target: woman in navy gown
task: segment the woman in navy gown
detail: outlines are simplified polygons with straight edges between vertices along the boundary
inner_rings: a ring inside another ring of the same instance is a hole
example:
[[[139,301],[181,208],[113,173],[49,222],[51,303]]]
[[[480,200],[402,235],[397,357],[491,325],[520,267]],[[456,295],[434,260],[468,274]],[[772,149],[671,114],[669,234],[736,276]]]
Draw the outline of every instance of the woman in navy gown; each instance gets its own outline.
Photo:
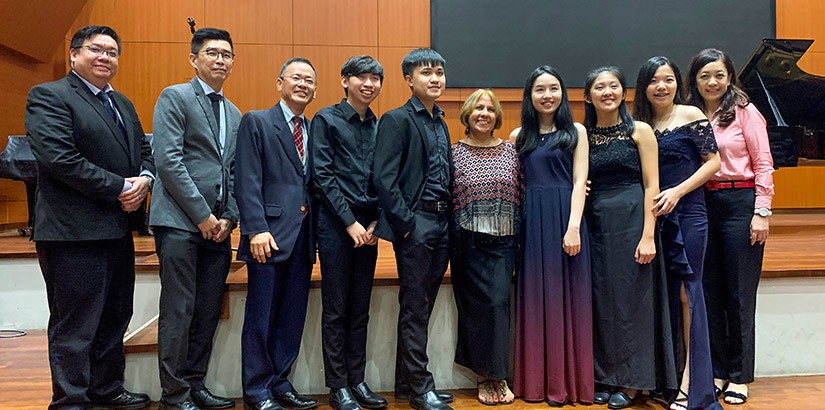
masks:
[[[594,396],[590,262],[587,228],[582,219],[588,163],[588,143],[584,126],[573,121],[563,81],[558,72],[549,66],[542,66],[535,69],[528,78],[524,88],[520,128],[513,131],[510,138],[515,138],[525,180],[524,266],[517,279],[516,296],[516,324],[514,393],[528,401],[545,401],[552,406],[559,406],[569,402],[591,403]]]
[[[585,119],[590,151],[589,175],[591,190],[584,212],[590,234],[593,292],[593,321],[596,392],[594,403],[607,404],[612,410],[629,407],[639,391],[674,390],[677,385],[671,330],[666,275],[660,263],[656,263],[655,226],[656,218],[652,211],[655,196],[659,193],[658,147],[653,131],[647,123],[634,121],[627,109],[625,101],[626,83],[624,75],[615,67],[601,67],[590,72],[585,81]]]
[[[707,244],[708,222],[703,189],[698,189],[720,169],[720,161],[711,125],[702,111],[695,107],[681,104],[681,78],[677,66],[665,57],[653,57],[642,66],[637,77],[637,94],[634,104],[634,118],[652,125],[659,145],[660,192],[655,198],[654,209],[660,220],[659,224],[668,279],[675,356],[680,357],[681,351],[685,350],[684,361],[685,365],[679,390],[670,407],[674,410],[689,409],[721,409],[714,390],[706,310],[702,285],[703,263]]]

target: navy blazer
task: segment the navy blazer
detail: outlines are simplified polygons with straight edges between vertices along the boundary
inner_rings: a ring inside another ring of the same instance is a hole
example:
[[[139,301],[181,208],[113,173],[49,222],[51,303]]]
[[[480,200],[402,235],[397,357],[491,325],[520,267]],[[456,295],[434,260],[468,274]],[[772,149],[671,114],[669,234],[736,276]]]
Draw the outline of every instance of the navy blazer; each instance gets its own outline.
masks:
[[[37,241],[68,241],[120,239],[131,230],[145,227],[144,206],[129,214],[122,210],[118,198],[124,186],[124,178],[138,176],[142,169],[155,173],[151,149],[133,105],[125,96],[115,91],[112,98],[120,114],[126,133],[125,139],[121,136],[116,123],[104,106],[76,74],[70,72],[65,78],[35,86],[29,91],[25,120],[27,133],[39,167],[38,185],[33,239]]]
[[[235,172],[235,198],[239,209],[241,236],[236,259],[257,264],[250,251],[249,242],[250,235],[267,231],[271,233],[279,249],[265,263],[278,263],[286,261],[293,252],[301,226],[306,217],[311,222],[311,199],[308,190],[308,178],[298,155],[290,128],[286,122],[281,105],[277,104],[267,110],[250,111],[242,117],[238,131],[237,140]],[[311,226],[310,239],[307,243],[309,256],[314,264],[315,258]]]
[[[408,100],[403,106],[385,113],[381,116],[378,126],[375,154],[373,180],[378,196],[380,210],[374,234],[384,240],[392,241],[415,229],[414,213],[424,189],[429,161],[424,125],[420,122],[412,102]],[[449,141],[449,129],[441,116],[435,119],[442,124]],[[447,149],[449,168],[452,177],[452,149]]]

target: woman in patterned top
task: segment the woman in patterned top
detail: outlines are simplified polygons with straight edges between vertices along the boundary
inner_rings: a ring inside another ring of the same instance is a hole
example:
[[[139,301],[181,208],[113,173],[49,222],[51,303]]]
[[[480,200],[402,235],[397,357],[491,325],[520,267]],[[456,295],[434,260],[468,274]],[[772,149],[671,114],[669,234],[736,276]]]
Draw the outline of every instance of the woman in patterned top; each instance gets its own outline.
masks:
[[[518,156],[512,144],[493,135],[494,130],[499,129],[502,123],[502,111],[499,101],[492,91],[479,89],[472,93],[465,102],[460,112],[461,123],[466,127],[465,138],[452,145],[454,166],[453,191],[454,252],[451,267],[452,281],[458,313],[457,344],[455,362],[477,373],[479,403],[490,405],[513,403],[514,397],[505,380],[508,373],[510,314],[510,288],[514,266],[516,237],[521,205],[521,186]]]
[[[627,109],[625,101],[626,83],[624,75],[615,67],[601,67],[590,72],[585,81],[585,124],[589,142],[589,178],[592,182],[585,212],[590,235],[593,303],[594,366],[597,386],[594,403],[607,404],[612,410],[630,407],[639,390],[660,391],[677,389],[676,376],[667,294],[667,279],[660,263],[652,263],[656,255],[655,236],[656,218],[651,210],[659,190],[658,147],[653,131],[648,124],[634,121]]]
[[[738,85],[732,61],[724,52],[714,49],[705,49],[692,59],[687,76],[688,102],[703,110],[711,121],[721,157],[722,167],[704,187],[710,226],[703,284],[707,303],[712,358],[716,388],[724,391],[724,401],[730,404],[742,404],[748,399],[748,384],[754,380],[755,322],[756,295],[761,272],[764,246],[769,230],[768,222],[773,194],[773,164],[765,120]]]
[[[681,77],[675,64],[665,57],[653,57],[642,66],[637,77],[637,93],[634,103],[635,118],[652,126],[659,145],[659,167],[661,192],[656,196],[653,210],[656,216],[662,216],[659,227],[667,271],[675,356],[684,349],[687,353],[679,391],[670,406],[671,410],[692,409],[722,409],[714,392],[707,319],[702,284],[703,264],[707,241],[708,223],[703,190],[699,188],[720,169],[720,161],[711,125],[703,113],[696,107],[681,104]]]

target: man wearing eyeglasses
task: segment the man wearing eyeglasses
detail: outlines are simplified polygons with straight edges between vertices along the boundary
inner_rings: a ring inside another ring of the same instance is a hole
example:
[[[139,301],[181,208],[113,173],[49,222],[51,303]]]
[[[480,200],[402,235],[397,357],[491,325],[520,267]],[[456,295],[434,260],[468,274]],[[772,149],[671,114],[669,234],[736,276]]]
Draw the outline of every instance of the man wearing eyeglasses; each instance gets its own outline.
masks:
[[[213,338],[220,316],[221,304],[231,259],[230,234],[239,219],[236,203],[232,193],[237,129],[241,118],[240,110],[223,95],[223,85],[232,71],[234,60],[232,39],[227,31],[211,28],[201,28],[193,34],[189,61],[197,74],[190,82],[169,86],[161,92],[154,109],[153,134],[154,155],[158,179],[153,195],[149,222],[153,229],[159,261],[161,284],[158,337],[158,360],[162,394],[159,409],[229,408],[234,406],[234,401],[211,393],[203,383],[212,349]]]
[[[125,363],[123,337],[132,315],[135,275],[134,246],[131,231],[145,227],[142,204],[151,188],[155,168],[150,147],[132,103],[123,95],[113,90],[110,82],[117,72],[121,46],[119,37],[111,27],[87,25],[72,36],[69,55],[72,69],[63,79],[34,86],[28,94],[25,124],[39,169],[35,224],[32,238],[36,243],[38,258],[46,286],[49,307],[48,344],[53,394],[49,409],[80,409],[91,408],[138,409],[149,406],[149,396],[128,392],[123,386]]]
[[[237,257],[248,264],[248,291],[242,337],[242,380],[245,408],[254,410],[309,409],[317,406],[317,400],[299,395],[287,378],[298,353],[305,320],[312,264],[315,260],[311,224],[311,206],[306,168],[309,121],[303,114],[306,107],[315,98],[317,72],[307,59],[293,57],[283,65],[276,83],[282,99],[269,110],[251,111],[243,116],[238,132],[235,195],[240,212],[241,237]]]

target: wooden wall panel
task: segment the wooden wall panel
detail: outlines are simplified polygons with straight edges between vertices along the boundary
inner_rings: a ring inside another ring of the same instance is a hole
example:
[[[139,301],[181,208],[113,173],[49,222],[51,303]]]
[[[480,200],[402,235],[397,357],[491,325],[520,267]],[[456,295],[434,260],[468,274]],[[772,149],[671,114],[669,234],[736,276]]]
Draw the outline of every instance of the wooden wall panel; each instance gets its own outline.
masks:
[[[231,34],[234,44],[270,44],[293,45],[293,1],[281,0],[277,1],[267,0],[205,0],[205,18],[203,22],[198,21],[198,27],[215,27],[228,30]],[[254,57],[244,56],[247,62],[256,61]],[[192,37],[187,37],[187,43]]]
[[[0,16],[3,16],[3,21],[0,25],[0,44],[11,49],[44,63],[50,62],[55,50],[85,3],[85,0],[56,0],[18,1],[2,0],[0,4]]]
[[[236,49],[239,56],[235,63],[232,74],[225,84],[225,93],[238,107],[243,112],[270,108],[280,99],[280,95],[277,91],[276,82],[282,64],[294,55],[294,47],[290,45],[282,45],[236,44]]]
[[[813,39],[817,40],[811,46],[810,51],[825,52],[825,25],[822,24],[822,16],[825,15],[825,2],[818,0],[776,0],[776,30],[777,38],[806,39]]]
[[[406,102],[410,95],[410,90],[404,79],[401,69],[401,62],[403,58],[413,47],[379,47],[377,59],[381,62],[385,73],[385,79],[380,99],[377,106],[378,110],[376,112],[382,113],[399,106]]]
[[[107,0],[88,0],[87,4],[78,20],[73,27],[74,31],[88,24],[107,25],[115,29],[122,41],[126,43],[137,42],[178,42],[189,43],[192,37],[185,19],[194,17],[199,27],[203,27],[202,22],[204,18],[204,0],[133,0],[129,1]],[[69,38],[73,33],[68,33]]]
[[[294,44],[299,45],[373,46],[378,46],[378,23],[377,0],[302,0],[295,2],[293,19],[294,29]]]
[[[379,47],[428,47],[430,43],[430,0],[378,0],[378,19]]]
[[[311,61],[317,71],[318,77],[315,100],[308,107],[306,112],[311,115],[324,107],[340,102],[344,95],[341,84],[340,67],[350,56],[366,54],[377,58],[378,52],[377,47],[349,47],[327,46],[299,46],[295,45],[295,55],[306,58]],[[373,104],[377,104],[383,94],[383,85],[382,92]]]

